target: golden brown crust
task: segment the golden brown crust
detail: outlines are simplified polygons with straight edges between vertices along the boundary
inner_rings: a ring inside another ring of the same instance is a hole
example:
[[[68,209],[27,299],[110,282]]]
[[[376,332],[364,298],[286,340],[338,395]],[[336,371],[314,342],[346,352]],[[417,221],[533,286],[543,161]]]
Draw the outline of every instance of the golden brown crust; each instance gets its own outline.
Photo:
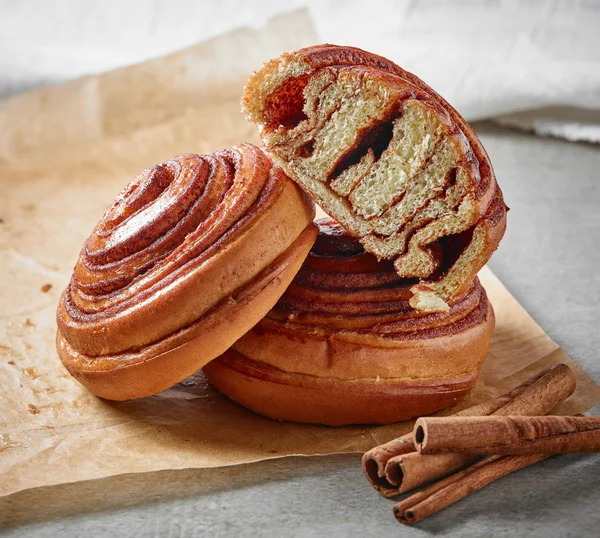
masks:
[[[212,384],[234,400],[257,412],[274,418],[336,425],[358,423],[388,423],[435,411],[450,405],[465,395],[473,386],[487,352],[494,325],[493,310],[478,280],[473,281],[460,300],[448,312],[426,313],[415,311],[409,304],[411,282],[397,278],[390,262],[379,262],[369,254],[334,221],[324,220],[318,222],[320,233],[310,253],[288,289],[268,315],[235,343],[231,350],[206,366],[204,370]]]
[[[232,399],[253,411],[271,418],[336,426],[351,424],[386,424],[428,414],[454,404],[465,396],[477,382],[478,370],[450,379],[414,380],[393,380],[379,379],[346,381],[318,376],[291,373],[278,370],[268,365],[250,360],[231,348],[224,354],[203,368],[212,385]]]
[[[191,374],[223,351],[266,313],[286,288],[310,248],[316,234],[311,223],[315,209],[304,195],[262,151],[248,143],[208,156],[184,155],[142,172],[122,193],[100,222],[84,246],[70,283],[60,301],[57,313],[59,354],[69,371],[97,395],[113,399],[137,398],[165,389]]]
[[[316,234],[315,226],[309,225],[293,244],[276,260],[254,279],[224,299],[214,308],[193,324],[160,341],[131,352],[108,356],[90,357],[77,352],[58,330],[57,337],[57,347],[61,360],[70,373],[96,395],[113,400],[123,400],[142,397],[162,391],[197,371],[211,357],[215,357],[224,352],[238,337],[249,329],[266,314],[270,305],[276,302],[300,267]]]

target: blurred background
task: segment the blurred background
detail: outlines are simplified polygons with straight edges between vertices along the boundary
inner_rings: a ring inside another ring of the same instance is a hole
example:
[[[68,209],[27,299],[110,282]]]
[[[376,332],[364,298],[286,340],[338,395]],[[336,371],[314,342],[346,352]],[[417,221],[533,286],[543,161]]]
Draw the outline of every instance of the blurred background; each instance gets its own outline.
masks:
[[[211,38],[240,26],[262,27],[270,17],[287,11],[308,8],[318,41],[357,46],[386,56],[423,79],[445,97],[470,121],[493,118],[502,123],[574,140],[600,141],[600,2],[593,0],[371,0],[321,0],[253,1],[231,0],[208,1],[188,0],[106,0],[102,2],[69,0],[46,2],[39,0],[1,0],[0,5],[0,98],[84,75],[97,73],[162,55]]]

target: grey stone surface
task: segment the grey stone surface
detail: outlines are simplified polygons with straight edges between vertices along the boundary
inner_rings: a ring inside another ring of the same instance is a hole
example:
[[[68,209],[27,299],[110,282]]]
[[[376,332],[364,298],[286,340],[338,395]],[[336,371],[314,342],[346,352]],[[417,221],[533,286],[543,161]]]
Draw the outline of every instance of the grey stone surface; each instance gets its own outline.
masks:
[[[477,536],[588,537],[600,536],[600,455],[575,455],[555,457],[500,480],[412,528],[398,526],[391,513],[393,502],[377,495],[363,478],[358,455],[305,458],[290,458],[228,468],[172,471],[120,477],[23,492],[0,501],[0,526],[8,537],[143,536],[430,536],[473,537]],[[510,209],[508,233],[490,265],[530,314],[596,381],[600,382],[599,342],[600,286],[600,147],[529,136],[484,124],[477,126],[491,156]]]
[[[600,145],[571,143],[556,139],[540,138],[508,130],[481,125],[482,139],[490,155],[507,204],[510,208],[506,235],[489,265],[520,303],[554,340],[596,380],[600,383],[600,362],[597,358],[600,341],[598,326],[600,315],[600,162]]]

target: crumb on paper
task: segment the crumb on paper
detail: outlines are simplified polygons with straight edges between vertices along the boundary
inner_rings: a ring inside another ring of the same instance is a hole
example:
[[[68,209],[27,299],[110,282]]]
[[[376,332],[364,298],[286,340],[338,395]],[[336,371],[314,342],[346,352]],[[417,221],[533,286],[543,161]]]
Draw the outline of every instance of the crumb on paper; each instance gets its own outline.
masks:
[[[9,434],[0,434],[0,452],[2,452],[11,448],[21,447],[24,446],[22,443],[13,441],[10,438]]]
[[[40,409],[36,406],[33,404],[28,404],[28,412],[33,415],[39,414],[40,413]]]
[[[16,364],[15,361],[11,360],[9,361],[8,362],[9,365],[14,365]]]
[[[21,370],[24,373],[33,380],[33,379],[37,379],[39,377],[39,373],[36,367],[32,366],[31,367],[27,367]]]
[[[48,283],[45,283],[41,288],[41,290],[44,294],[45,293],[49,292],[52,287],[52,284]]]
[[[35,327],[35,324],[29,319],[31,318],[26,318],[26,319],[23,324],[24,327]]]

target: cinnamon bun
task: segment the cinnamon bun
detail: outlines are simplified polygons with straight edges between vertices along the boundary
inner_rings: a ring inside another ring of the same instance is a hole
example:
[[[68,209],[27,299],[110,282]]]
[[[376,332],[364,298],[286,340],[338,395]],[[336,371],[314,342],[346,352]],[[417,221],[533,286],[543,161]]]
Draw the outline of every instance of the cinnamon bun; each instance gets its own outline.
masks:
[[[277,163],[328,213],[359,239],[364,248],[381,259],[394,260],[395,270],[400,277],[419,279],[411,290],[410,305],[422,311],[447,311],[470,287],[477,273],[497,247],[505,229],[506,208],[487,153],[472,128],[446,101],[422,81],[385,58],[355,48],[330,45],[319,45],[284,54],[271,60],[248,80],[241,105],[249,120],[257,124],[264,144]],[[458,252],[448,248],[448,241],[463,245]]]
[[[60,358],[70,373],[96,395],[115,400],[137,398],[153,394],[176,384],[222,353],[267,313],[284,291],[301,265],[316,237],[313,204],[303,193],[263,151],[251,144],[240,144],[207,156],[185,154],[144,170],[122,191],[84,244],[69,284],[62,295],[57,312],[57,347]]]
[[[335,426],[362,423],[386,424],[427,414],[452,405],[473,388],[486,355],[494,323],[493,309],[478,278],[471,281],[447,312],[426,313],[413,309],[409,303],[415,281],[399,278],[391,261],[379,261],[369,253],[334,220],[318,221],[319,235],[310,253],[289,287],[266,317],[235,343],[231,349],[204,367],[204,372],[215,387],[235,401],[256,412],[273,418]]]

